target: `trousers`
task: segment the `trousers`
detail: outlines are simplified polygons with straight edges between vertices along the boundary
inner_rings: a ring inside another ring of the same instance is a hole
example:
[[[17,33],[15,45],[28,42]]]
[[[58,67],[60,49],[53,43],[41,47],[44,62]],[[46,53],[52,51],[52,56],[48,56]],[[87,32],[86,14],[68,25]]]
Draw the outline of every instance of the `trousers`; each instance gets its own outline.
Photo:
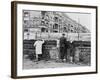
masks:
[[[68,50],[64,47],[60,47],[60,59],[64,59],[67,55],[67,51],[65,50]]]

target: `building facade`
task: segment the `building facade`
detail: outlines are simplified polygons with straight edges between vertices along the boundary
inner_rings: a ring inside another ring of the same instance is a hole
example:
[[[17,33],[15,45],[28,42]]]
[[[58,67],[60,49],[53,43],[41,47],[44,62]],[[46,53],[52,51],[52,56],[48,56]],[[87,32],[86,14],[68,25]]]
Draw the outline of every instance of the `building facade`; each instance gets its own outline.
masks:
[[[86,28],[87,27],[82,25],[78,22],[77,22],[69,17],[65,12],[61,12],[49,11],[32,11],[24,10],[23,13],[23,25],[24,35],[28,37],[29,36],[34,36],[34,32],[35,34],[42,33],[90,33],[90,31]]]
[[[28,31],[29,29],[33,29],[33,32],[35,28],[39,28],[37,29],[41,32],[49,32],[60,33],[64,32],[71,33],[90,33],[90,31],[84,26],[83,26],[79,23],[73,20],[63,12],[46,11],[24,11],[23,14],[24,18],[23,19],[23,23],[25,31]]]

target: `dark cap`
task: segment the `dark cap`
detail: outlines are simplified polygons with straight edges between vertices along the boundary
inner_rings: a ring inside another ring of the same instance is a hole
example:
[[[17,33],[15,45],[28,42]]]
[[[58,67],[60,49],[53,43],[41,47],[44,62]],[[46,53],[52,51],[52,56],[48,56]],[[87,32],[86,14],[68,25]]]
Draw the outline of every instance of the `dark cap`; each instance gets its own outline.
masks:
[[[66,35],[64,33],[61,35]]]

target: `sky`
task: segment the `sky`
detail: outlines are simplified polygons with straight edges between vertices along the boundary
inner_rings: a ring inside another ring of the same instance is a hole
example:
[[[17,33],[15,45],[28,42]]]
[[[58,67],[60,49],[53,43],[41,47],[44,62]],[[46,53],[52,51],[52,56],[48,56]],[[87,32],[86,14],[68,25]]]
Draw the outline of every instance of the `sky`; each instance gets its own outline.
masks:
[[[66,13],[70,18],[78,22],[82,25],[89,29],[91,32],[91,23],[90,25],[91,21],[91,14],[87,13]]]

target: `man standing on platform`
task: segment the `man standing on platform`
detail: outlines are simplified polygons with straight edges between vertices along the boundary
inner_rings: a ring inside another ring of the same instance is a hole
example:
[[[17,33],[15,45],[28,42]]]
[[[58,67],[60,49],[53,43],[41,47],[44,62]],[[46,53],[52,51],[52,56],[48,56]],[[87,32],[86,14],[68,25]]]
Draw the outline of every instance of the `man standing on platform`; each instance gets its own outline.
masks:
[[[61,38],[60,39],[60,58],[63,63],[65,58],[66,57],[67,51],[66,41],[65,34],[63,33]]]

